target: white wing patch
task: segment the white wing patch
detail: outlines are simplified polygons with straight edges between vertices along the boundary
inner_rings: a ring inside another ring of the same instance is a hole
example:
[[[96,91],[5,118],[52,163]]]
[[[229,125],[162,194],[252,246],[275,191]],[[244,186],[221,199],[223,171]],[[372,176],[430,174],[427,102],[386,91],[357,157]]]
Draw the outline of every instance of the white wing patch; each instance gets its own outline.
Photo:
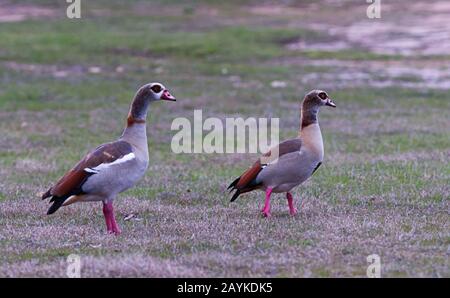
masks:
[[[110,168],[112,166],[121,164],[131,160],[135,159],[135,155],[134,153],[130,153],[110,163],[103,163],[93,168],[86,168],[83,170],[89,173],[96,174],[97,174],[103,170]]]
[[[85,168],[84,171],[89,173],[96,174],[99,172],[95,170],[90,168]]]

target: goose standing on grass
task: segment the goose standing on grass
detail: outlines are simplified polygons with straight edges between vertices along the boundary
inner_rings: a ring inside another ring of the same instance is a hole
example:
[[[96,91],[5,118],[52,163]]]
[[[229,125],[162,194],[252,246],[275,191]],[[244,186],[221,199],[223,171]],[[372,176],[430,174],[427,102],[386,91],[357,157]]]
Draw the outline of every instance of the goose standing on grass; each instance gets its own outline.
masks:
[[[66,206],[76,202],[91,201],[102,201],[105,220],[108,233],[119,235],[121,231],[116,222],[113,207],[113,201],[118,194],[134,186],[144,175],[148,167],[149,159],[146,129],[146,118],[149,104],[154,101],[163,100],[175,101],[176,100],[161,83],[150,83],[141,87],[137,92],[131,105],[127,120],[127,125],[121,137],[116,141],[99,146],[87,155],[58,181],[55,185],[42,195],[42,199],[50,198],[51,206],[46,214],[52,214],[62,206]]]
[[[261,211],[265,217],[270,217],[270,199],[272,193],[286,193],[290,214],[294,216],[297,212],[294,206],[293,199],[290,191],[313,175],[323,161],[324,152],[322,136],[318,121],[318,114],[320,106],[326,106],[337,107],[325,92],[320,90],[313,90],[304,97],[301,110],[301,125],[299,137],[285,141],[273,148],[253,164],[253,166],[246,171],[229,185],[228,189],[236,191],[232,197],[231,203],[241,194],[252,191],[257,189],[264,190],[266,194],[264,207]]]

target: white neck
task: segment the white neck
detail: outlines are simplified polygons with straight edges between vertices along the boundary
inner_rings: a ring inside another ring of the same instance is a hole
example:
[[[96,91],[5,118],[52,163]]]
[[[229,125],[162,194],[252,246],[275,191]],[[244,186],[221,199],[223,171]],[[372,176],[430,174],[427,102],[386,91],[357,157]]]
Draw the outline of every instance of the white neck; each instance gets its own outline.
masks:
[[[320,127],[318,123],[314,123],[302,128],[300,134],[302,141],[302,145],[304,144],[305,147],[309,149],[312,153],[317,154],[317,158],[321,161],[323,159],[324,153],[323,141],[321,132]]]
[[[121,137],[124,141],[126,141],[135,147],[137,151],[137,157],[143,159],[148,160],[148,148],[146,128],[146,123],[134,123],[134,124],[127,126],[124,131]]]

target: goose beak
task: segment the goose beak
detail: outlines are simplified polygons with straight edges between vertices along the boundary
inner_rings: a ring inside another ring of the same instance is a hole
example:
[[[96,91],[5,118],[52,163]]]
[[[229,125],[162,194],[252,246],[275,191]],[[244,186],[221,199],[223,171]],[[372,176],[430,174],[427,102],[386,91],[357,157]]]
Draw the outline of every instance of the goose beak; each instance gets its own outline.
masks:
[[[170,93],[167,89],[163,91],[163,93],[160,98],[161,100],[176,101],[176,98],[172,95]]]
[[[328,99],[326,103],[327,106],[332,106],[330,107],[336,108],[336,106],[334,102],[330,99]]]

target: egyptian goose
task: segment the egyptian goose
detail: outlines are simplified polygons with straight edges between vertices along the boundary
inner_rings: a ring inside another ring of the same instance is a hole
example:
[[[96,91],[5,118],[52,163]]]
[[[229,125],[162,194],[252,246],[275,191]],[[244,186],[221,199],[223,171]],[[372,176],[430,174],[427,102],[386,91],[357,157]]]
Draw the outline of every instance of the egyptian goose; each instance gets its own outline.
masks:
[[[326,92],[319,90],[314,90],[305,95],[302,103],[301,114],[301,126],[298,138],[286,140],[273,148],[261,157],[246,171],[229,185],[230,191],[237,190],[232,197],[231,202],[237,199],[239,195],[248,192],[258,189],[265,191],[266,195],[264,208],[261,211],[265,217],[270,217],[270,199],[272,193],[281,193],[285,191],[291,216],[298,213],[294,206],[293,199],[290,191],[313,175],[323,161],[324,152],[321,132],[318,121],[318,116],[319,108],[324,105],[333,107],[337,107],[328,96]]]
[[[42,195],[42,199],[50,198],[51,206],[46,214],[52,214],[62,206],[66,206],[76,202],[91,201],[102,201],[105,220],[108,233],[112,233],[117,235],[121,232],[116,222],[113,207],[113,201],[118,194],[134,186],[143,176],[149,164],[149,159],[146,129],[146,118],[149,104],[154,101],[163,100],[175,101],[176,100],[161,83],[150,83],[141,87],[135,95],[130,108],[125,129],[121,137],[114,142],[103,144],[89,153],[69,171],[52,187]]]

